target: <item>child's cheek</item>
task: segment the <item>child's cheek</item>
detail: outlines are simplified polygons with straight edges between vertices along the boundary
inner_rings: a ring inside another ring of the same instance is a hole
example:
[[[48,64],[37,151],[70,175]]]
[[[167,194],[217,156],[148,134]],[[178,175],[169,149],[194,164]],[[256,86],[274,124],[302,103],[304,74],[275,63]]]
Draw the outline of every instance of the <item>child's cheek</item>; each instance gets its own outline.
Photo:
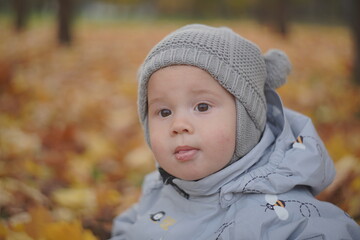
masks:
[[[232,155],[234,153],[235,149],[235,140],[236,142],[235,129],[234,131],[230,131],[228,129],[224,130],[219,130],[221,131],[216,138],[215,136],[214,139],[218,139],[216,140],[218,141],[214,142],[214,147],[222,148],[219,150]]]
[[[153,152],[154,156],[155,158],[158,152],[159,144],[157,140],[156,136],[152,136],[154,137],[150,137],[151,151]]]
[[[224,126],[224,128],[218,128],[217,135],[215,138],[218,139],[218,143],[222,143],[223,144],[235,142],[236,135],[236,131],[234,127],[234,129],[230,128]]]
[[[155,133],[151,135],[150,136],[151,150],[156,161],[157,162],[160,164],[162,159],[164,158],[166,146],[162,139],[159,135]]]

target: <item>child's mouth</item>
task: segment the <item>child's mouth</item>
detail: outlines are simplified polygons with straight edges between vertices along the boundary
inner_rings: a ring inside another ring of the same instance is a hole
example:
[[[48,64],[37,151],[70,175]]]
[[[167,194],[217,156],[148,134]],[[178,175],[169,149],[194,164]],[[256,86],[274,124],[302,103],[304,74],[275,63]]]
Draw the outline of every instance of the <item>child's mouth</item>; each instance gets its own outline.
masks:
[[[175,158],[179,161],[188,161],[193,159],[197,153],[199,149],[193,147],[187,146],[180,146],[176,148],[174,154],[175,154]]]

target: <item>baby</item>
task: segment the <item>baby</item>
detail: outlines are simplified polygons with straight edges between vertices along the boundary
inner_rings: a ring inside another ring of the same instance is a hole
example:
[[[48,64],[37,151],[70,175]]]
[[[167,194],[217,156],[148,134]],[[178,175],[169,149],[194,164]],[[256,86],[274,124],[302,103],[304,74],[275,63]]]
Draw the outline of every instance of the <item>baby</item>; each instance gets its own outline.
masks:
[[[360,239],[360,227],[343,211],[330,203],[320,202],[314,197],[332,182],[335,174],[333,163],[309,118],[285,108],[274,89],[284,84],[290,69],[290,63],[286,55],[278,50],[271,50],[263,55],[257,46],[227,28],[217,28],[196,24],[182,27],[166,37],[151,50],[139,71],[139,85],[138,110],[147,141],[155,157],[158,170],[145,177],[142,197],[138,203],[114,220],[112,240],[191,239],[201,240],[230,239]]]

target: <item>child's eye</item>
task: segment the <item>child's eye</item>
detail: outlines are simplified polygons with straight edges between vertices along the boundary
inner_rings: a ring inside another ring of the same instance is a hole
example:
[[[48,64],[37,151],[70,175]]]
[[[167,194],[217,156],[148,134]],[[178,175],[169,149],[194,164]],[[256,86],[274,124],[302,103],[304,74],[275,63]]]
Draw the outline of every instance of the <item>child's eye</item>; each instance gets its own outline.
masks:
[[[195,108],[196,110],[200,112],[204,112],[208,111],[211,107],[209,104],[205,103],[202,103],[198,104]]]
[[[171,110],[167,109],[164,109],[160,110],[159,114],[160,116],[165,118],[166,117],[167,117],[172,114]]]

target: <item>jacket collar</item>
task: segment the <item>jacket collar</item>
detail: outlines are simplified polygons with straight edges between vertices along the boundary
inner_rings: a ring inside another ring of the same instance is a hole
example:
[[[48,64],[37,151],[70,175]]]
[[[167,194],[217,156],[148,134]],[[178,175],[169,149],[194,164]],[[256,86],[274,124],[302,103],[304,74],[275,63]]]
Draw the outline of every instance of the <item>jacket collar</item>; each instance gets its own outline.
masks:
[[[218,192],[222,186],[231,181],[235,179],[243,173],[258,161],[263,156],[266,149],[270,146],[274,139],[273,135],[267,126],[261,140],[248,154],[244,156],[239,160],[219,171],[209,176],[197,181],[187,181],[179,179],[173,179],[173,181],[176,185],[187,193],[192,197],[207,196],[212,195]]]

